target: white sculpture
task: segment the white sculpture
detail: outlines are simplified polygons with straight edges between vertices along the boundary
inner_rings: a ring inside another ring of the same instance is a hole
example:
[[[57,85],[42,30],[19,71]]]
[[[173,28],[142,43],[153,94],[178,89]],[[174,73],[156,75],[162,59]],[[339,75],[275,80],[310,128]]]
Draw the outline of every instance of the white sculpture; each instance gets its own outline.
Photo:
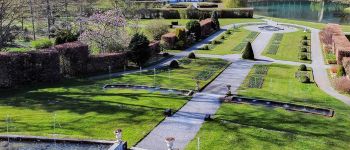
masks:
[[[173,150],[173,149],[175,138],[171,137],[167,137],[165,140],[165,141],[167,145],[167,150]]]
[[[122,141],[122,130],[121,129],[117,129],[115,132],[116,137],[116,141],[117,143],[121,143]]]

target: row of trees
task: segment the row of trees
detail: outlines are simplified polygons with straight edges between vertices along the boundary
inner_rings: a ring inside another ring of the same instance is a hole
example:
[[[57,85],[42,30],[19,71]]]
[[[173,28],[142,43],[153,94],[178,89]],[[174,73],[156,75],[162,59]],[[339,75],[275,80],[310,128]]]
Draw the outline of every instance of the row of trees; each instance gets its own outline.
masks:
[[[59,26],[71,26],[72,22],[77,22],[80,24],[75,24],[79,29],[77,30],[81,30],[85,19],[101,9],[95,5],[98,0],[0,0],[0,50],[7,46],[12,42],[17,35],[22,35],[28,39],[36,39],[40,37],[46,36],[50,38],[54,36],[56,31]],[[134,13],[140,9],[140,5],[134,5],[134,3],[128,0],[105,0],[105,3],[110,4],[112,7],[120,9],[124,16],[128,18],[137,18],[137,13]]]

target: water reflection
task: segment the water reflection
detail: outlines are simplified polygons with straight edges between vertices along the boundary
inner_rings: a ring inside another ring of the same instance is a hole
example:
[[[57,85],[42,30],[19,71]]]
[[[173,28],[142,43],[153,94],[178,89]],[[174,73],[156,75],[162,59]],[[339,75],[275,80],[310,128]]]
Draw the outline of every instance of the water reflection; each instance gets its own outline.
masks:
[[[324,2],[310,2],[300,1],[294,0],[296,1],[274,1],[254,2],[250,2],[248,5],[255,8],[255,13],[260,15],[283,18],[288,18],[300,20],[304,20],[318,22],[332,23],[349,24],[350,22],[350,13],[344,10],[350,6],[347,4]]]

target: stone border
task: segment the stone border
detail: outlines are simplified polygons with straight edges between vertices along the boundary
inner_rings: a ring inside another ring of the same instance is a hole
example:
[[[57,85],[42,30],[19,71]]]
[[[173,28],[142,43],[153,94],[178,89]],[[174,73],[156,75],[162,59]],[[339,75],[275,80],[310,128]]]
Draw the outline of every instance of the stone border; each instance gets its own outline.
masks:
[[[182,93],[182,94],[179,95],[190,96],[191,96],[195,93],[194,92],[193,90],[189,90],[173,89],[165,88],[159,87],[159,88],[154,86],[138,85],[122,84],[107,84],[103,86],[104,91],[106,89],[118,88],[116,89],[120,88],[129,89],[131,89],[135,88],[140,89],[140,90],[149,88],[157,90],[157,89],[160,90],[171,90]]]
[[[232,96],[230,97],[226,97],[224,100],[224,102],[231,103],[246,104],[255,105],[261,105],[269,107],[275,107],[284,108],[285,110],[292,111],[297,111],[299,112],[312,114],[325,116],[326,117],[330,117],[330,118],[334,117],[335,113],[335,111],[331,109],[321,108],[296,104],[291,103],[274,101],[270,100],[259,99],[242,97],[236,96]]]
[[[0,135],[0,139],[4,140],[8,140],[9,139],[15,141],[21,141],[34,142],[32,141],[41,142],[45,142],[50,143],[54,142],[59,143],[66,143],[83,144],[99,144],[108,145],[112,145],[116,142],[115,141],[99,140],[89,140],[79,139],[61,138],[51,138],[39,136],[33,136],[15,135]]]

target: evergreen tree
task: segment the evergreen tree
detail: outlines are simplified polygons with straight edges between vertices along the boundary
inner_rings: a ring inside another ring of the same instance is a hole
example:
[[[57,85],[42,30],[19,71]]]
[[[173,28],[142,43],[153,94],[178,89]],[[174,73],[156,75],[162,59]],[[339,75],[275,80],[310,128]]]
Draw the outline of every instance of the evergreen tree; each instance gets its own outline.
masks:
[[[253,48],[252,47],[251,42],[248,42],[242,55],[243,60],[244,59],[248,59],[253,60],[255,59],[254,56]]]
[[[129,45],[129,49],[128,56],[130,60],[140,66],[144,65],[149,59],[151,56],[151,52],[149,48],[149,43],[150,43],[146,36],[142,34],[136,33],[131,40]]]
[[[216,30],[220,30],[220,24],[217,13],[216,11],[213,11],[211,17],[212,20],[214,24],[214,29]]]

